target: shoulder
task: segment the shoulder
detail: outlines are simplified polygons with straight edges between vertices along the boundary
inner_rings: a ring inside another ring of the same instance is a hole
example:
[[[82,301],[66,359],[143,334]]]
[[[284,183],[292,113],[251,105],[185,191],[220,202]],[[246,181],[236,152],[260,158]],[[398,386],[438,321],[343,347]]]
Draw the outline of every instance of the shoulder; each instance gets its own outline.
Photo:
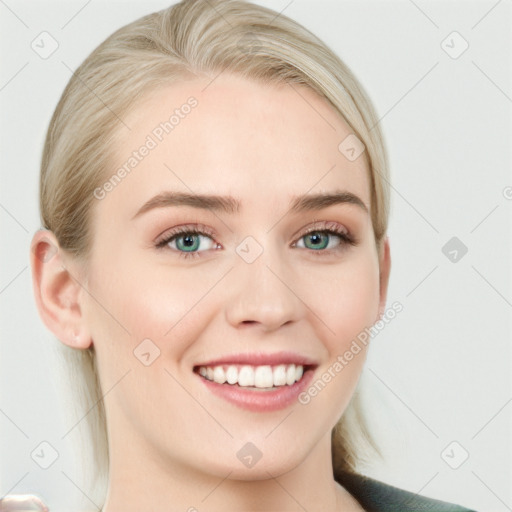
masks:
[[[363,475],[354,473],[341,473],[336,480],[357,499],[367,512],[476,512],[469,509],[453,504],[434,499],[421,496],[392,486]]]

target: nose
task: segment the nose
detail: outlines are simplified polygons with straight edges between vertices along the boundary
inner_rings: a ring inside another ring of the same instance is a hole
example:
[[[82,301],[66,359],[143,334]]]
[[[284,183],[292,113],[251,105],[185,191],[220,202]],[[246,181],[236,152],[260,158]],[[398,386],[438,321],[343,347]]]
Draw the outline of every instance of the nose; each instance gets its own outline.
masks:
[[[230,274],[230,292],[226,309],[226,319],[233,326],[238,329],[252,325],[266,332],[275,330],[283,326],[297,321],[305,314],[305,306],[296,290],[298,286],[293,270],[285,264],[282,257],[275,252],[265,249],[261,255],[254,261],[250,263],[237,255],[236,267]]]

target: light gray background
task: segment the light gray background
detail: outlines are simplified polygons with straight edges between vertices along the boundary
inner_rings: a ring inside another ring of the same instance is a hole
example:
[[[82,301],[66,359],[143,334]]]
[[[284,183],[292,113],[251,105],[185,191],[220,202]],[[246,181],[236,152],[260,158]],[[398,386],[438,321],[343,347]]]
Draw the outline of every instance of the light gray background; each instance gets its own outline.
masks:
[[[366,468],[368,474],[405,489],[488,512],[512,510],[511,433],[511,314],[512,310],[511,257],[512,183],[511,168],[511,1],[330,1],[258,1],[304,24],[334,49],[360,79],[377,108],[389,150],[393,186],[390,231],[392,267],[388,304],[400,301],[405,309],[374,338],[363,379],[373,430],[387,459]],[[71,427],[58,389],[74,384],[62,381],[54,353],[55,341],[39,319],[32,296],[29,263],[29,242],[40,225],[37,205],[38,169],[44,136],[51,115],[71,73],[94,48],[115,29],[147,13],[167,7],[164,1],[25,2],[1,0],[0,139],[0,218],[2,233],[0,276],[1,331],[0,390],[0,494],[36,492],[46,500],[52,511],[90,508],[72,452],[76,437],[62,437]],[[59,42],[58,50],[45,60],[31,49],[31,42],[44,30]],[[45,471],[29,455],[44,440],[58,450],[59,458]],[[454,263],[443,254],[442,246],[455,235],[469,248],[466,256]],[[455,30],[470,44],[468,50],[454,60],[441,47],[447,44],[458,50],[461,40],[441,42]],[[465,449],[470,457],[457,469],[450,468],[463,454]],[[445,459],[440,454],[453,440],[458,443]]]

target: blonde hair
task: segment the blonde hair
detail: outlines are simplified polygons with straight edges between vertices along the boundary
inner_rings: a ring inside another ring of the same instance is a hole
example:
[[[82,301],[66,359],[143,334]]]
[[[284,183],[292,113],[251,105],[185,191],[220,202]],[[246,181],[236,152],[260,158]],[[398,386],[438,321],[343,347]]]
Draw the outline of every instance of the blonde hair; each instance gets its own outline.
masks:
[[[51,119],[43,152],[40,180],[40,206],[43,226],[54,233],[63,249],[86,262],[92,243],[90,217],[95,199],[93,191],[104,182],[109,170],[110,148],[128,130],[122,116],[152,89],[196,76],[214,77],[224,70],[264,83],[284,83],[305,85],[327,99],[365,146],[371,194],[371,216],[377,248],[381,246],[387,230],[389,211],[389,189],[387,155],[375,112],[363,88],[345,64],[317,37],[294,21],[269,9],[239,0],[185,0],[166,9],[143,17],[119,29],[94,50],[75,72],[66,87]],[[78,350],[61,345],[67,367],[72,374],[79,405],[88,413],[85,418],[93,448],[94,475],[99,479],[107,477],[109,463],[105,413],[97,370],[94,349]],[[356,392],[344,414],[332,432],[332,452],[334,475],[339,478],[345,472],[354,472],[366,446],[375,446],[367,431]]]

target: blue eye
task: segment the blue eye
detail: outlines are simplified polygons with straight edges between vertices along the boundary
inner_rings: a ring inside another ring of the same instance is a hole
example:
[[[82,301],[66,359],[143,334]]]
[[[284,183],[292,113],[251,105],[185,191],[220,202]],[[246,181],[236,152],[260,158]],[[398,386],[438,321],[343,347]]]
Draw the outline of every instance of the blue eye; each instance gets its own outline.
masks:
[[[156,242],[156,247],[162,249],[166,247],[178,253],[180,257],[189,258],[200,257],[202,252],[221,247],[214,240],[216,235],[203,226],[197,227],[190,227],[186,226],[177,228],[166,234],[163,239]],[[319,256],[326,256],[334,252],[342,250],[348,245],[357,245],[357,241],[343,229],[334,223],[329,223],[330,229],[311,229],[300,237],[294,245],[296,247],[307,249]]]
[[[334,229],[312,230],[301,237],[297,243],[297,246],[303,248],[310,249],[314,251],[329,252],[332,250],[338,250],[348,244],[355,245],[355,240],[351,237],[343,230],[336,228]],[[304,239],[304,242],[302,246],[300,244]],[[335,242],[337,238],[339,242]]]
[[[211,235],[196,228],[179,228],[166,236],[163,240],[157,242],[156,247],[159,248],[168,247],[178,252],[181,257],[199,257],[202,251],[212,249],[217,245],[213,240]],[[209,247],[204,248],[204,246],[201,251],[198,250],[201,246],[201,238],[207,239],[211,242]]]
[[[176,248],[180,250],[187,252],[193,252],[197,251],[200,247],[201,243],[201,239],[204,235],[192,233],[190,233],[183,235],[175,236],[173,241],[176,243]]]

